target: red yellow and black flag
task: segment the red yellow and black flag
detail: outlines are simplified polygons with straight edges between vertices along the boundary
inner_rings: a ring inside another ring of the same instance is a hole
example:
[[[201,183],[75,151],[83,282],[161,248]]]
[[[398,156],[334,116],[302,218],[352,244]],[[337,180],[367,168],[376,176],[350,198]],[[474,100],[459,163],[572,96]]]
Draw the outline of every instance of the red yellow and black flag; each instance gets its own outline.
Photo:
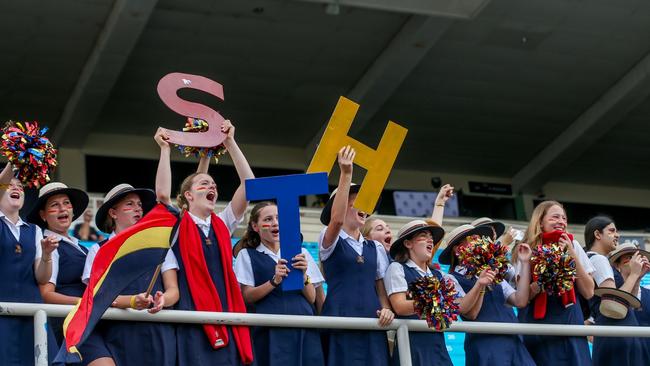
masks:
[[[64,323],[64,339],[63,344],[53,364],[76,363],[81,362],[80,346],[86,340],[105,311],[120,293],[132,282],[147,273],[153,273],[156,267],[163,262],[167,252],[170,248],[170,238],[178,219],[164,204],[158,204],[135,225],[123,231],[106,242],[97,253],[93,263],[91,274],[87,287],[80,301],[67,316]]]

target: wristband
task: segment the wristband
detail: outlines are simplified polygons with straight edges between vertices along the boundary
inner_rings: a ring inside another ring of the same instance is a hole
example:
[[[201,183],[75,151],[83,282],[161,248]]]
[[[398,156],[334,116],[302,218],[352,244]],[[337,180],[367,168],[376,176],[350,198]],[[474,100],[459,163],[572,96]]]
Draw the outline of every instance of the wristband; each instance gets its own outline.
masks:
[[[136,309],[136,297],[134,294],[132,297],[131,295],[130,302],[130,307],[134,309]]]
[[[274,279],[274,277],[272,277],[269,281],[270,284],[275,288],[277,288],[280,284],[275,282]]]

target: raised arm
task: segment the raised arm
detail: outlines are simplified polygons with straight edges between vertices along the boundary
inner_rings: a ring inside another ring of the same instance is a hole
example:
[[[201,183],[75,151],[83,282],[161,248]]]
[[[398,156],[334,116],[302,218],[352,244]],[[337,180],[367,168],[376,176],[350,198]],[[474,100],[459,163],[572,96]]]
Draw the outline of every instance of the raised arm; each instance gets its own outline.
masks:
[[[509,296],[507,300],[509,304],[519,308],[523,308],[528,304],[530,296],[530,282],[531,278],[530,261],[532,251],[529,245],[521,242],[517,247],[518,253],[518,259],[521,267],[517,282],[516,292]]]
[[[233,212],[238,219],[242,217],[245,212],[249,202],[246,199],[245,184],[245,180],[255,178],[255,177],[243,153],[235,141],[235,128],[229,120],[225,120],[222,126],[222,131],[228,135],[224,143],[225,146],[230,155],[240,180],[240,184],[232,198],[231,205]]]
[[[8,162],[0,174],[0,199],[1,199],[9,188],[13,174],[12,163]]]
[[[156,176],[155,187],[156,195],[158,202],[168,205],[171,205],[171,174],[170,151],[170,147],[168,142],[169,136],[166,129],[162,128],[158,128],[154,138],[160,149],[160,156]]]
[[[338,151],[338,161],[340,169],[340,175],[338,188],[331,209],[330,221],[324,234],[322,245],[323,248],[329,248],[337,239],[345,220],[347,210],[349,194],[352,176],[354,158],[356,154],[355,150],[351,146],[347,146]]]
[[[446,184],[441,187],[435,200],[431,218],[431,220],[441,226],[443,221],[444,211],[446,201],[453,196],[454,192],[454,187],[449,184]]]

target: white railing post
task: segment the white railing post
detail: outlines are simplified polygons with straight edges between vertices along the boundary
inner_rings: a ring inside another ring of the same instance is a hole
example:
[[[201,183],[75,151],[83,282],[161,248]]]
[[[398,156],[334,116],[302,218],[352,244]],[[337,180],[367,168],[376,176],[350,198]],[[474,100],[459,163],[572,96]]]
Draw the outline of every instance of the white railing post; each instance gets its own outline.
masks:
[[[409,336],[409,332],[407,324],[403,323],[398,326],[397,332],[397,341],[399,354],[400,364],[402,366],[412,366],[411,357],[410,343]]]
[[[47,313],[43,310],[37,310],[34,314],[34,348],[35,366],[48,366],[48,355],[47,332]]]

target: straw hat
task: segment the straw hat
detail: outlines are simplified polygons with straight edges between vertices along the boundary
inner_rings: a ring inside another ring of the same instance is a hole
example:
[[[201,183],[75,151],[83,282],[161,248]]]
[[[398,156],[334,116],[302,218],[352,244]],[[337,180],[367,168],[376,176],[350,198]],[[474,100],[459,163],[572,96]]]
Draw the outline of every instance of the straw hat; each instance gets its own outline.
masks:
[[[635,308],[640,308],[641,306],[640,300],[633,295],[625,291],[619,289],[603,287],[595,288],[594,295],[601,297],[601,301],[599,309],[600,313],[609,318],[616,319],[623,319],[626,317],[629,307]]]
[[[642,255],[650,259],[650,252],[640,249],[632,242],[627,241],[623,243],[618,245],[617,245],[616,249],[608,254],[608,258],[610,263],[614,263],[622,256],[626,254],[633,254],[638,251]]]
[[[321,213],[320,220],[323,225],[329,225],[331,218],[331,212],[334,199],[336,194],[338,190],[338,186],[331,194],[328,200]],[[358,193],[361,187],[361,186],[354,183],[350,184],[349,195]]]
[[[453,248],[468,236],[476,235],[492,237],[492,230],[490,226],[484,225],[477,227],[470,224],[465,224],[456,228],[449,233],[447,241],[447,245],[439,257],[439,263],[449,265],[453,256]]]
[[[128,184],[123,183],[116,186],[109,191],[104,198],[103,203],[98,209],[96,213],[95,222],[96,226],[101,230],[105,232],[109,231],[106,225],[109,210],[117,204],[122,199],[132,192],[138,195],[142,203],[143,215],[153,208],[156,202],[156,195],[151,189],[135,188]]]
[[[27,216],[27,221],[34,223],[42,227],[46,227],[47,226],[46,222],[41,219],[39,211],[44,207],[48,199],[49,198],[55,195],[63,194],[67,195],[73,207],[73,216],[72,221],[76,220],[80,216],[81,216],[88,206],[89,198],[87,194],[82,190],[74,188],[70,188],[62,182],[52,182],[40,187],[38,199]]]
[[[432,225],[421,219],[417,219],[407,223],[401,227],[398,233],[398,237],[392,245],[390,249],[390,254],[393,259],[402,251],[405,250],[404,241],[409,237],[419,232],[425,231],[429,231],[433,238],[434,246],[439,243],[445,234],[444,229],[436,225]]]
[[[482,217],[477,219],[469,224],[475,227],[484,226],[488,226],[495,230],[495,239],[501,237],[505,230],[505,224],[501,223],[502,222],[495,221],[488,217]]]

